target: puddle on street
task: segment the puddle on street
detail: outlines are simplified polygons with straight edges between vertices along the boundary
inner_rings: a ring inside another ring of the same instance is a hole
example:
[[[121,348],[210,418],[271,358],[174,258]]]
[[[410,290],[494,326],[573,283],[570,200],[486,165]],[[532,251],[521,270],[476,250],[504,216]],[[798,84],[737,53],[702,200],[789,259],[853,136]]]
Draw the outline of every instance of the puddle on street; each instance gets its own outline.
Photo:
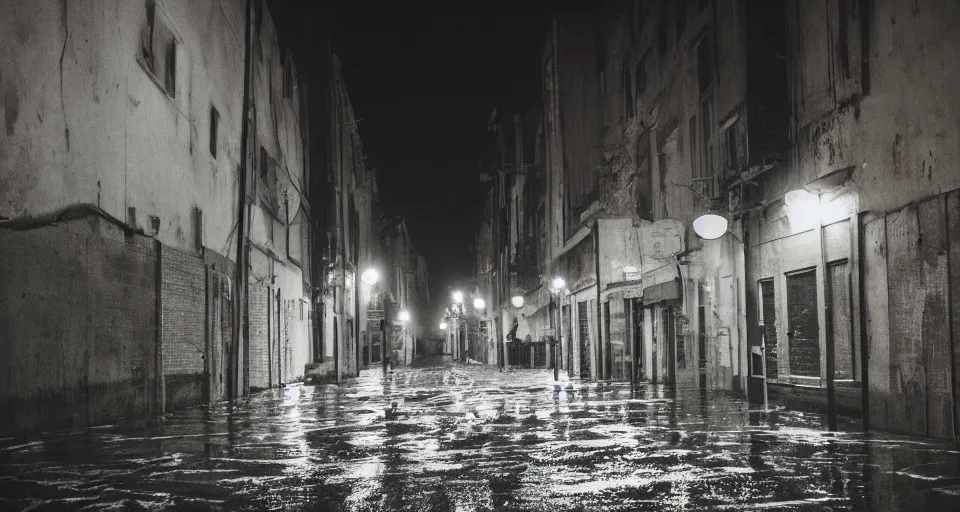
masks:
[[[291,509],[349,511],[511,511],[723,509],[825,510],[834,509],[904,510],[960,509],[960,455],[952,444],[860,432],[850,423],[846,432],[825,433],[821,415],[785,410],[763,416],[729,395],[695,390],[674,392],[660,387],[568,381],[554,387],[551,371],[499,371],[483,366],[450,366],[399,370],[385,381],[378,370],[370,370],[341,386],[294,386],[257,395],[232,405],[222,404],[167,414],[160,425],[122,424],[0,440],[0,509],[219,509]]]

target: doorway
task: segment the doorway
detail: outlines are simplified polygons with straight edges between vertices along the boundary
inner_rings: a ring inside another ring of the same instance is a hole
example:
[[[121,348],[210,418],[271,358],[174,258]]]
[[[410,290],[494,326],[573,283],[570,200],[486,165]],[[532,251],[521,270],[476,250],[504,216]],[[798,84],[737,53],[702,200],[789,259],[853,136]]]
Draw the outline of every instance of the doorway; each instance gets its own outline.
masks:
[[[578,311],[579,343],[580,355],[580,374],[581,378],[590,378],[591,374],[591,359],[589,321],[588,315],[589,313],[588,301],[577,303]]]
[[[786,278],[787,283],[789,360],[791,375],[814,377],[820,377],[820,355],[819,332],[816,278],[816,269],[811,269],[790,274]]]

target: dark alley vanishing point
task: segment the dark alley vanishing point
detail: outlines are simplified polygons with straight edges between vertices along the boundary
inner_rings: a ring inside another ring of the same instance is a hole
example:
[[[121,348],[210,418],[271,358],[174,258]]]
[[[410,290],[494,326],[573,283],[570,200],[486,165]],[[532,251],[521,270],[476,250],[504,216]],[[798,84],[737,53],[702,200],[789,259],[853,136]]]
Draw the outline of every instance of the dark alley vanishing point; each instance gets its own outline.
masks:
[[[341,387],[296,385],[255,396],[236,404],[192,409],[167,415],[161,426],[111,425],[37,436],[27,442],[0,440],[0,509],[35,506],[42,511],[95,505],[100,510],[118,506],[136,510],[181,509],[270,509],[366,511],[514,510],[518,511],[724,509],[764,508],[802,510],[845,509],[900,510],[956,510],[960,503],[956,489],[939,488],[960,481],[953,469],[959,453],[947,445],[874,434],[825,432],[819,415],[786,410],[762,416],[727,394],[697,390],[674,392],[658,386],[615,383],[583,383],[562,378],[560,391],[554,389],[551,371],[531,370],[500,372],[485,366],[448,365],[398,370],[384,381],[379,370],[366,371]]]

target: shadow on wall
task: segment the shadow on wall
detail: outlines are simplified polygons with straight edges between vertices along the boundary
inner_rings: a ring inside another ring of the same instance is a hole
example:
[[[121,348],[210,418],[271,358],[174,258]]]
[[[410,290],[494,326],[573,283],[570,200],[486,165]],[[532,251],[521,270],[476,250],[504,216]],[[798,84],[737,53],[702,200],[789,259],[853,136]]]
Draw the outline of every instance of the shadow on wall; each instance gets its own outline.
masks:
[[[157,249],[155,240],[135,234],[124,234],[117,228],[95,219],[24,231],[0,230],[0,318],[0,353],[4,354],[0,364],[0,405],[4,413],[0,422],[1,434],[95,424],[119,417],[148,415],[159,411],[157,311]]]

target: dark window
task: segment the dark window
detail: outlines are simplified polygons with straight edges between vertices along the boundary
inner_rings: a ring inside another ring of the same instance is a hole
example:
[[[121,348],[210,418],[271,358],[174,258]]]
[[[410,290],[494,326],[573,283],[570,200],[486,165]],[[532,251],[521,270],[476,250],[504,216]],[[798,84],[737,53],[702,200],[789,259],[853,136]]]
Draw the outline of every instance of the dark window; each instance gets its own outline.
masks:
[[[277,163],[269,154],[265,148],[261,147],[260,154],[260,163],[259,176],[260,180],[259,193],[262,204],[275,216],[277,216],[279,205],[277,186]]]
[[[156,4],[154,0],[146,0],[146,21],[141,33],[141,45],[139,59],[142,64],[153,77],[159,86],[172,97],[176,94],[176,52],[177,42],[172,32],[167,26],[157,15]]]
[[[726,158],[725,167],[728,169],[739,169],[739,163],[737,143],[737,128],[740,121],[736,122],[727,129],[724,134],[725,142],[725,150]]]
[[[645,54],[641,59],[637,65],[635,74],[636,98],[641,99],[646,90],[647,82],[647,66],[649,59],[648,54]]]
[[[776,325],[776,306],[773,280],[765,280],[760,282],[760,286],[763,329],[762,328],[765,361],[766,369],[766,377],[769,379],[776,379],[778,375],[777,360],[778,339]]]
[[[837,0],[838,16],[838,47],[841,69],[844,79],[850,79],[850,52],[848,24],[847,0]]]
[[[820,377],[820,350],[816,275],[815,270],[811,270],[787,275],[787,297],[789,362],[791,375]]]
[[[710,53],[708,37],[704,36],[697,45],[697,70],[699,89],[701,95],[705,94],[710,88],[713,82],[712,72],[712,68],[710,64]]]
[[[577,304],[579,333],[580,365],[580,372],[581,378],[590,378],[591,374],[591,348],[590,344],[588,312],[588,302],[584,301]]]
[[[873,0],[859,0],[861,47],[861,92],[864,97],[870,93],[871,86],[870,75],[870,57],[871,49],[870,45],[871,35],[871,28]]]
[[[845,260],[830,263],[827,267],[827,285],[829,289],[829,307],[827,312],[830,317],[830,337],[828,341],[833,347],[835,358],[834,375],[836,379],[849,379],[858,380],[857,355],[853,337],[848,264]]]
[[[665,3],[661,8],[659,15],[657,27],[658,33],[658,44],[659,54],[661,58],[665,56],[667,52],[669,44],[669,27],[667,6]]]
[[[218,129],[220,117],[218,110],[214,107],[211,107],[210,116],[210,123],[209,146],[210,154],[215,158],[217,157],[218,137]]]
[[[698,168],[700,178],[711,178],[714,174],[714,154],[713,150],[714,146],[713,131],[713,107],[712,94],[708,94],[701,100],[699,116],[700,132],[698,139],[700,154],[700,158]],[[713,185],[712,181],[703,181],[704,188],[702,192],[713,198]]]
[[[688,15],[687,6],[687,0],[675,0],[676,12],[676,40],[679,42],[685,29]]]
[[[688,126],[689,144],[690,163],[691,167],[691,173],[694,178],[699,177],[698,160],[699,153],[698,150],[698,142],[696,118],[695,115],[690,117]]]

